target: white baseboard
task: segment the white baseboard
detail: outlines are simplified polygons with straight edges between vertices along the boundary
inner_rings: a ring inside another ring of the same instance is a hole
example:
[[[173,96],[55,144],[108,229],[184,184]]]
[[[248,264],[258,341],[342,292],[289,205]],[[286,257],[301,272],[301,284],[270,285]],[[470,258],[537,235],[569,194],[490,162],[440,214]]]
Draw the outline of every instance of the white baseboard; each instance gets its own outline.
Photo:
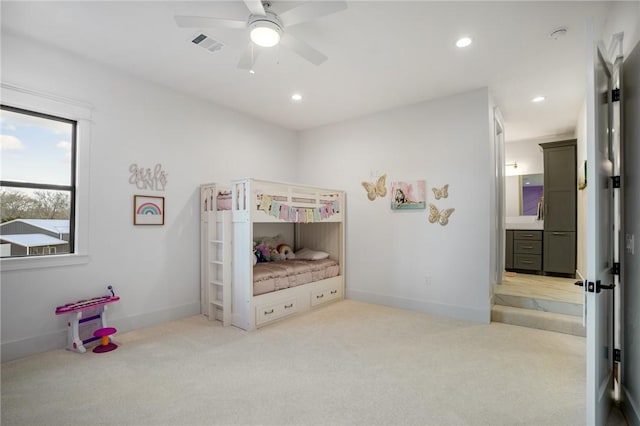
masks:
[[[67,342],[67,329],[33,337],[1,343],[1,361],[4,362],[31,355],[52,350],[61,349],[65,347]],[[108,325],[116,327],[119,333],[147,327],[191,316],[200,314],[200,302],[169,308],[164,310],[116,319],[109,318]]]
[[[622,386],[622,391],[624,395],[622,405],[622,409],[627,421],[630,426],[635,426],[640,425],[640,406],[638,401],[635,401],[629,393],[626,387]]]
[[[420,312],[434,315],[448,317],[467,321],[490,324],[491,311],[490,306],[485,309],[455,305],[450,305],[439,303],[394,296],[391,296],[364,291],[347,289],[346,294],[347,298],[364,302]]]

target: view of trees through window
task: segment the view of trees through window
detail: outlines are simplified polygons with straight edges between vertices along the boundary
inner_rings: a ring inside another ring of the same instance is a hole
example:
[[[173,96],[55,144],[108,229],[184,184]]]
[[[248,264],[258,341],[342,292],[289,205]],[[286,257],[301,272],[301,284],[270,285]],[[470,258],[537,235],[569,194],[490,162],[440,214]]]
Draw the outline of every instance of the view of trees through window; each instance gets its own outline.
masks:
[[[2,105],[0,109],[0,151],[1,157],[0,180],[0,248],[2,257],[63,254],[74,252],[75,159],[76,121]]]
[[[68,219],[70,215],[70,198],[68,193],[55,191],[35,191],[31,193],[14,189],[3,189],[0,192],[0,205],[2,205],[0,222],[2,223],[16,219],[24,218],[45,219]]]

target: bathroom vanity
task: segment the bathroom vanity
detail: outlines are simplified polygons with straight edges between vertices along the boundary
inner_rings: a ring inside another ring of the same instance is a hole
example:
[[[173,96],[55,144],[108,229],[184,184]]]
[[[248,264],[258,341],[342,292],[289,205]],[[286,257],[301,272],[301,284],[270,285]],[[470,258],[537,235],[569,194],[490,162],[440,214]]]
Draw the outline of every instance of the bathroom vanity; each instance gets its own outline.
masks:
[[[508,271],[519,271],[527,273],[539,274],[543,274],[543,222],[539,222],[507,224],[507,228],[513,228],[506,230],[505,251],[505,269]]]

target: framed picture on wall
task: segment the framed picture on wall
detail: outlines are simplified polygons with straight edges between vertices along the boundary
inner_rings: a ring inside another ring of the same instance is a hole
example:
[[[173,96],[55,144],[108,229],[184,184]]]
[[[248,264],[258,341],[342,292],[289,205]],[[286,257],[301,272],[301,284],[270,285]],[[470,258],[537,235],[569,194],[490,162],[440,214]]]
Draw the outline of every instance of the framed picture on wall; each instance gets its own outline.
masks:
[[[415,181],[405,181],[393,182],[391,185],[391,210],[403,210],[426,209],[426,181],[422,180]]]
[[[160,196],[156,196],[134,195],[133,221],[134,225],[164,225],[165,205],[165,198]]]

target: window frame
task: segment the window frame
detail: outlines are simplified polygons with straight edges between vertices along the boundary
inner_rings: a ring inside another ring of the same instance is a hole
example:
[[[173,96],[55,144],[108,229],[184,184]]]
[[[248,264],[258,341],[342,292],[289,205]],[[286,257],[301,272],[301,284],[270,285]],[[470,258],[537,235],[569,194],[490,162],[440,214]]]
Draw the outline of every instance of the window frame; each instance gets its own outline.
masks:
[[[18,108],[0,103],[0,110],[3,110],[19,114],[27,115],[44,119],[66,123],[72,126],[71,137],[71,147],[70,184],[66,185],[26,182],[19,182],[7,180],[0,180],[0,187],[38,189],[70,192],[69,216],[69,228],[70,232],[69,245],[69,254],[75,253],[75,236],[76,232],[75,225],[76,174],[77,154],[76,148],[77,144],[77,121],[29,110]],[[46,255],[51,255],[50,251]],[[45,255],[43,251],[41,255]]]
[[[91,119],[93,108],[90,104],[38,91],[32,90],[2,82],[0,86],[0,97],[4,106],[70,121],[76,122],[76,129],[73,143],[75,151],[75,162],[72,166],[73,170],[73,177],[72,184],[75,188],[75,205],[70,207],[73,218],[74,234],[69,243],[73,246],[73,253],[63,254],[0,258],[0,268],[2,272],[38,268],[85,264],[89,262],[89,182],[91,134]],[[43,188],[42,184],[38,188]]]

